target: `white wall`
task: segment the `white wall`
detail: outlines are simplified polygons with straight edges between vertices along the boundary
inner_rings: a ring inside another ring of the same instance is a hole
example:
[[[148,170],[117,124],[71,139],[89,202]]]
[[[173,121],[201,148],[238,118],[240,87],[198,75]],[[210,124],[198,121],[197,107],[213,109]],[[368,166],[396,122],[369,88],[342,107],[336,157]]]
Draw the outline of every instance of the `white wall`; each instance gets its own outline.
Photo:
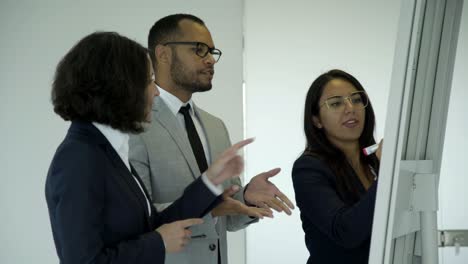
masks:
[[[246,1],[245,35],[246,128],[247,136],[256,136],[258,141],[247,150],[247,173],[249,177],[260,171],[276,166],[283,167],[283,173],[275,181],[290,197],[294,197],[290,173],[294,161],[303,149],[305,142],[303,131],[303,110],[306,92],[312,81],[320,74],[332,68],[340,68],[350,72],[360,80],[370,95],[377,117],[377,140],[383,135],[391,73],[400,5],[398,1],[339,1],[306,1],[296,0],[284,2],[276,2],[274,6],[267,0]],[[468,196],[466,190],[468,183],[468,170],[465,153],[468,148],[466,106],[468,75],[468,8],[465,2],[463,13],[453,80],[439,190],[439,229],[459,229],[468,230]],[[266,220],[263,224],[250,227],[247,231],[247,263],[305,263],[308,256],[297,208],[291,218],[280,214],[273,220]],[[461,248],[459,256],[455,256],[455,248],[440,249],[440,264],[468,263],[468,248]]]
[[[329,69],[340,68],[350,72],[360,80],[370,96],[376,113],[378,139],[382,138],[385,121],[388,95],[399,14],[399,1],[374,1],[307,0],[277,1],[273,5],[268,0],[246,1],[245,30],[246,129],[248,136],[256,136],[257,140],[247,151],[247,176],[252,176],[259,172],[278,165],[284,171],[273,181],[280,186],[290,198],[294,198],[291,177],[291,169],[294,161],[299,156],[305,145],[303,130],[303,109],[307,90],[314,79]],[[247,263],[305,263],[308,257],[298,209],[290,217],[277,213],[274,220],[268,220],[247,229]]]
[[[220,0],[202,0],[191,2],[181,0],[163,1],[76,1],[17,1],[0,1],[0,30],[1,36],[0,47],[0,131],[3,141],[0,153],[1,182],[0,189],[0,263],[57,263],[44,194],[44,184],[48,167],[55,149],[64,136],[69,125],[54,114],[50,100],[50,88],[54,70],[59,60],[79,39],[96,30],[116,31],[133,39],[146,46],[147,32],[156,20],[166,15],[179,12],[190,12],[204,19],[212,33],[215,43],[224,53],[216,69],[213,92],[195,96],[198,104],[207,110],[225,119],[233,141],[243,137],[242,108],[242,21],[243,5],[241,1]],[[243,231],[229,237],[231,263],[242,263],[244,259],[244,240]]]

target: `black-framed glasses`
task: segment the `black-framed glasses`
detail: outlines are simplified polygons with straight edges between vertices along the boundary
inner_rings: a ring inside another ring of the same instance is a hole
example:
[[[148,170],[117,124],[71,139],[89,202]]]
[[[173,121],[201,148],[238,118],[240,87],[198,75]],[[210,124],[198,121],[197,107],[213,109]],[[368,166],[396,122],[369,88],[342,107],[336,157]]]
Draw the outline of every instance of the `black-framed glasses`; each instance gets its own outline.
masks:
[[[347,100],[355,109],[357,109],[361,110],[368,106],[369,101],[366,92],[362,91],[357,91],[352,93],[348,96],[333,96],[326,99],[324,103],[322,103],[319,107],[326,105],[328,109],[334,112],[339,112],[344,111]]]
[[[195,52],[199,57],[204,58],[206,57],[209,52],[213,57],[216,62],[218,62],[222,54],[220,50],[215,48],[211,48],[206,44],[202,42],[167,42],[162,44],[163,46],[170,45],[191,45],[196,47]]]

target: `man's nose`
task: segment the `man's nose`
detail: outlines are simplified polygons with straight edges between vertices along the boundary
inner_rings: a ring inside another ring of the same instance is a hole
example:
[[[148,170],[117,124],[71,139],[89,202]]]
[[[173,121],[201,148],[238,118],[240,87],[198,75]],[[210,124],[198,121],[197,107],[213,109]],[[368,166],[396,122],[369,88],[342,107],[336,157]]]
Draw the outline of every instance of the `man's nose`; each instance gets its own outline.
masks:
[[[208,53],[205,58],[205,62],[210,65],[212,65],[216,63],[217,62],[214,57],[211,53]]]

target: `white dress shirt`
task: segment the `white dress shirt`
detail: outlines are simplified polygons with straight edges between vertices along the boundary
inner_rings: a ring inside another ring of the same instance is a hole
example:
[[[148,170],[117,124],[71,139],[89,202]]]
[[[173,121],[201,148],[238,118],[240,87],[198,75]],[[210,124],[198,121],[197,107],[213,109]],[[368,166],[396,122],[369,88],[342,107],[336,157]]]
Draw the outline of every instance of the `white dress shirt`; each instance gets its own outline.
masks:
[[[128,155],[129,157],[129,145],[128,141],[129,139],[129,135],[113,128],[107,125],[104,125],[99,123],[93,122],[92,124],[103,134],[117,153],[122,160],[126,166],[144,195],[146,201],[149,214],[151,217],[151,208],[149,200],[139,182],[136,178],[131,172],[131,168],[129,162]]]
[[[190,108],[189,112],[201,141],[203,146],[204,151],[207,162],[207,164],[211,164],[211,159],[208,146],[208,142],[205,133],[197,115],[194,110],[194,104],[191,98],[186,104],[178,98],[172,94],[168,92],[158,85],[157,87],[160,92],[160,98],[164,101],[171,111],[176,117],[179,122],[180,128],[183,129],[185,135],[188,137],[186,129],[185,124],[184,116],[179,112],[180,108],[189,104],[190,104]],[[208,180],[208,179],[203,172],[202,179],[210,190],[216,195],[220,195],[223,193],[223,189],[221,185],[216,186]]]
[[[202,127],[198,117],[194,110],[194,104],[191,98],[187,103],[183,103],[180,99],[158,86],[158,88],[160,91],[160,97],[167,105],[171,111],[176,117],[182,129],[187,133],[186,130],[184,116],[179,111],[181,107],[185,107],[186,105],[190,104],[190,108],[189,112],[194,124],[200,139],[203,146],[204,151],[207,163],[207,164],[211,164],[211,159],[208,146],[208,142],[203,128]]]

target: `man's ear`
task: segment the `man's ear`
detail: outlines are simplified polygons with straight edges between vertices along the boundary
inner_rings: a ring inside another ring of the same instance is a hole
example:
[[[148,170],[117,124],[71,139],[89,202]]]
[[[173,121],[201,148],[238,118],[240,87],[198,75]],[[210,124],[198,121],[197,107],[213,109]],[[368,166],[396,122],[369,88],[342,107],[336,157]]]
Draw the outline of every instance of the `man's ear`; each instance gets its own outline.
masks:
[[[314,125],[315,126],[320,129],[324,128],[323,127],[321,123],[319,118],[316,116],[312,116],[312,120]]]
[[[156,45],[154,54],[155,52],[156,61],[162,63],[167,63],[169,62],[171,57],[170,55],[171,49],[165,46],[161,45]]]

